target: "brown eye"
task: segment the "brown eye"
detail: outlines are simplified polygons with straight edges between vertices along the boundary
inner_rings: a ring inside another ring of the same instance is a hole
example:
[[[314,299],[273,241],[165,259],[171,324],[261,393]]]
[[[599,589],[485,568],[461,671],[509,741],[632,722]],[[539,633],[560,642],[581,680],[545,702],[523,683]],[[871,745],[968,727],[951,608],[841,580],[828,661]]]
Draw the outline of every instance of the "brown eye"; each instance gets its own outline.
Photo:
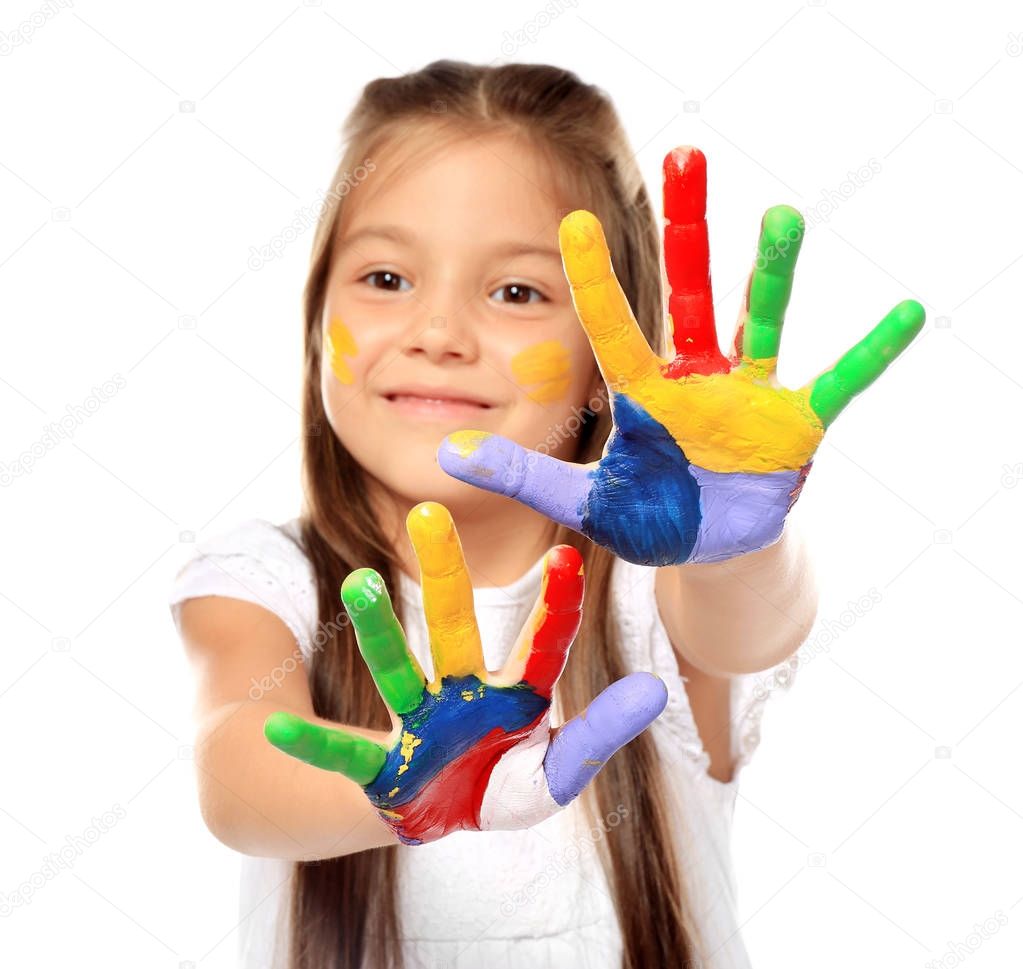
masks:
[[[497,300],[500,302],[507,302],[520,305],[526,305],[531,302],[537,302],[544,301],[545,297],[537,290],[533,287],[519,283],[505,285],[497,290],[493,296],[497,293],[503,293],[508,294],[506,298]],[[532,300],[532,296],[538,297]]]
[[[369,281],[369,284],[375,288],[396,292],[402,291],[402,283],[408,283],[408,281],[398,274],[388,271],[375,271],[366,275],[362,280]],[[379,282],[371,282],[375,279],[379,280]],[[412,288],[408,286],[405,288]]]

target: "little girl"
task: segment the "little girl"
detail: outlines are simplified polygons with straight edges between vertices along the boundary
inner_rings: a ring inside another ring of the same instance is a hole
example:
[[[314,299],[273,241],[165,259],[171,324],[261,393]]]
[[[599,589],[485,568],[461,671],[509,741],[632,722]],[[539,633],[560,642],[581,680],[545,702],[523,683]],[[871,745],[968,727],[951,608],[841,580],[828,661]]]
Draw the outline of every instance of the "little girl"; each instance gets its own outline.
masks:
[[[305,295],[304,510],[282,527],[253,519],[204,542],[176,578],[170,603],[199,682],[197,760],[202,814],[215,837],[243,854],[242,947],[245,967],[505,966],[510,967],[745,967],[729,843],[738,777],[757,745],[767,677],[790,683],[790,658],[813,626],[817,599],[803,550],[785,523],[825,427],[920,331],[922,309],[904,302],[834,367],[800,392],[779,387],[773,365],[803,229],[798,213],[783,206],[768,211],[731,356],[719,353],[713,323],[704,215],[706,175],[700,153],[678,150],[665,159],[665,260],[674,361],[667,359],[657,221],[616,113],[606,95],[565,70],[539,65],[476,66],[441,60],[415,73],[370,82],[345,125],[346,149],[319,223]],[[502,668],[541,593],[545,554],[555,545],[573,545],[586,573],[581,625],[552,701],[551,725],[566,724],[612,684],[636,672],[655,673],[668,691],[663,713],[602,766],[580,796],[540,822],[510,830],[458,830],[424,843],[402,842],[356,780],[285,755],[263,736],[268,716],[299,718],[326,744],[346,735],[393,743],[393,723],[339,596],[339,585],[356,569],[375,569],[391,596],[411,653],[425,671],[432,661],[419,577],[423,551],[407,541],[405,519],[424,499],[449,509],[464,556],[487,670]]]

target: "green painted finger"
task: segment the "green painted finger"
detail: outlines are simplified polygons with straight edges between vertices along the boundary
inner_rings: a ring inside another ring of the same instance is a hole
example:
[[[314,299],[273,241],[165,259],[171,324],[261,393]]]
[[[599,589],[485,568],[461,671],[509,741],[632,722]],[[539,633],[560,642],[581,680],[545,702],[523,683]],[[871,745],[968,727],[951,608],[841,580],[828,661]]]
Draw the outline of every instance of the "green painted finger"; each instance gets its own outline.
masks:
[[[777,358],[785,312],[789,302],[795,268],[805,232],[804,220],[798,210],[786,205],[779,205],[766,210],[762,221],[756,260],[748,293],[748,314],[743,333],[743,356],[759,360]]]
[[[866,337],[844,354],[832,368],[819,375],[811,385],[810,405],[827,428],[853,398],[869,386],[912,341],[922,328],[925,320],[925,312],[921,304],[913,300],[905,300],[894,307]]]
[[[341,597],[354,626],[360,650],[382,697],[395,713],[401,714],[409,712],[419,704],[426,680],[418,661],[408,648],[404,633],[394,613],[392,604],[384,583],[378,572],[369,568],[361,568],[350,573],[341,586]]]
[[[316,767],[337,772],[364,786],[372,782],[378,775],[386,759],[387,751],[375,742],[363,737],[309,722],[291,713],[275,711],[264,722],[264,734],[269,742],[285,753]]]

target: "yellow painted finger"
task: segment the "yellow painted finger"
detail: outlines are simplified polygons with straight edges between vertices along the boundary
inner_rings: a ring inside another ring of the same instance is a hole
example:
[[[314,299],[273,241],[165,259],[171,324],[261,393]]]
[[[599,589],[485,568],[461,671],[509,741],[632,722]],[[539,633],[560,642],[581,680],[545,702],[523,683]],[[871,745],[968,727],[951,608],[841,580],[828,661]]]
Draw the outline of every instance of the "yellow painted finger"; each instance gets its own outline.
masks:
[[[562,220],[559,230],[559,242],[576,312],[587,335],[605,381],[611,390],[625,390],[632,382],[657,375],[663,362],[651,349],[635,318],[613,270],[605,237],[598,218],[586,210],[575,210]]]
[[[406,524],[419,564],[423,603],[434,667],[434,678],[427,688],[434,692],[438,692],[442,677],[476,674],[482,678],[486,671],[480,636],[475,616],[471,581],[465,564],[461,545],[450,514],[442,504],[427,501],[416,505],[409,513]]]

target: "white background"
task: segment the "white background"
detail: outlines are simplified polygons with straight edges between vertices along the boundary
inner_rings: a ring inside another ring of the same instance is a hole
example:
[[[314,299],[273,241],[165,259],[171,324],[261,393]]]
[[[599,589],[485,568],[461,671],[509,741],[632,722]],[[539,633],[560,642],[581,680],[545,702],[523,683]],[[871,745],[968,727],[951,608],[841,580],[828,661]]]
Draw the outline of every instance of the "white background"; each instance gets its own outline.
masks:
[[[735,848],[744,935],[756,966],[1019,966],[1023,957],[1023,698],[1021,530],[1023,209],[1023,12],[1009,4],[677,3],[542,5],[538,2],[469,5],[240,3],[151,5],[85,1],[58,7],[8,1],[0,14],[4,121],[0,143],[0,283],[4,332],[0,368],[0,459],[8,469],[58,420],[120,374],[124,385],[1,490],[0,892],[10,893],[106,811],[124,815],[22,906],[0,918],[0,950],[4,966],[230,967],[237,935],[236,856],[207,833],[198,814],[190,757],[192,680],[164,602],[173,573],[199,540],[252,516],[283,522],[298,513],[300,303],[311,230],[257,272],[246,261],[321,196],[336,164],[339,125],[365,83],[440,59],[543,61],[568,67],[607,90],[617,104],[659,208],[661,157],[675,144],[697,144],[709,156],[711,253],[719,318],[730,335],[763,209],[782,202],[825,215],[807,234],[787,322],[779,374],[788,385],[802,385],[906,296],[924,304],[929,322],[914,347],[830,430],[793,518],[811,543],[822,592],[820,618],[794,686],[770,701],[760,750],[744,777],[736,812]],[[816,208],[859,167],[879,170],[828,213]],[[846,610],[864,596],[875,600],[860,617]]]

